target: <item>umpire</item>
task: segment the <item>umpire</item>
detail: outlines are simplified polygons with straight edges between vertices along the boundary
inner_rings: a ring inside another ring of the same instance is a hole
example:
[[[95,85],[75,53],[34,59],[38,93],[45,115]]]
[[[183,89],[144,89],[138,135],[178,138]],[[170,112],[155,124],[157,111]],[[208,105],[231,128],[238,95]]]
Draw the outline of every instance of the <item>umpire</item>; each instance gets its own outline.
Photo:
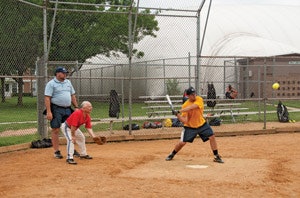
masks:
[[[188,98],[184,103],[180,111],[173,110],[173,114],[176,115],[179,120],[184,124],[184,128],[182,132],[180,141],[176,144],[174,149],[171,154],[168,155],[166,159],[168,161],[172,160],[175,155],[185,146],[187,142],[192,143],[198,134],[203,142],[210,141],[210,145],[214,155],[214,162],[224,163],[221,157],[218,153],[217,143],[215,137],[214,133],[212,129],[203,116],[204,109],[204,105],[203,100],[200,96],[197,96],[194,88],[190,86],[186,91]]]
[[[59,146],[59,134],[61,123],[65,122],[65,121],[70,115],[72,113],[71,104],[73,104],[75,108],[78,108],[78,105],[75,94],[75,91],[70,81],[66,78],[68,71],[63,67],[57,67],[55,71],[55,77],[46,84],[45,91],[45,97],[46,115],[48,120],[50,120],[50,125],[52,129],[51,137],[52,139],[52,143],[54,150],[54,157],[60,159],[64,157],[60,154]]]

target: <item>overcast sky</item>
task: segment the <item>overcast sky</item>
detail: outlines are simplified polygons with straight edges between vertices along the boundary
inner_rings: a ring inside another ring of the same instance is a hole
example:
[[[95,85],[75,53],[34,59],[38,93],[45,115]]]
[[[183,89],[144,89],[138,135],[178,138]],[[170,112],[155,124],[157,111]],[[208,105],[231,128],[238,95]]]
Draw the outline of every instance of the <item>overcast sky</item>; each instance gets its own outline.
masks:
[[[174,8],[179,9],[191,7],[197,7],[201,4],[203,0],[139,0],[140,7],[164,8]],[[300,7],[300,0],[212,0],[212,4],[240,4],[238,5],[245,4],[264,4],[283,5],[299,5]],[[206,4],[208,4],[210,0],[206,0]],[[137,2],[138,0],[134,0]]]

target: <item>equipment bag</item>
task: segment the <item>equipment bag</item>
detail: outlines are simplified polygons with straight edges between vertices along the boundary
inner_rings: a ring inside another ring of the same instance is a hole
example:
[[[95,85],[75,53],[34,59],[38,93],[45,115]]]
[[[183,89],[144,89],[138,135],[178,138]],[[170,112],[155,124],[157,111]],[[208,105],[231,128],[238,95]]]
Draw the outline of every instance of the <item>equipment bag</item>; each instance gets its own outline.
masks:
[[[51,139],[47,138],[45,138],[41,140],[32,141],[31,144],[31,148],[45,148],[52,147],[52,144]]]
[[[217,102],[209,99],[216,99],[216,93],[213,83],[208,83],[207,100],[208,98],[207,105],[209,107],[215,107],[216,103]]]
[[[109,117],[114,117],[119,118],[120,108],[120,104],[118,95],[116,91],[115,90],[111,90],[110,93],[110,98],[109,113]]]
[[[131,129],[134,130],[139,130],[140,128],[138,124],[133,123],[132,125],[131,123]],[[123,129],[125,130],[129,130],[129,124],[128,124],[124,126]]]
[[[289,122],[289,114],[287,109],[285,105],[284,106],[280,100],[277,106],[277,111],[278,121],[281,122]]]
[[[221,119],[219,118],[213,118],[213,119],[209,121],[209,125],[212,126],[220,126],[221,124]]]

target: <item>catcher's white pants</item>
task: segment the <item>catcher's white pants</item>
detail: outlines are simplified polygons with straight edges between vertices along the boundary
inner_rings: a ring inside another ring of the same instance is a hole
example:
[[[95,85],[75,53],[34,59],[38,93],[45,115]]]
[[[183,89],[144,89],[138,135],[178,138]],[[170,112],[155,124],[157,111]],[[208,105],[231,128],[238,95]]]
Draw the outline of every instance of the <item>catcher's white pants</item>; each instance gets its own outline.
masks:
[[[64,123],[63,122],[60,128],[66,138],[67,142],[67,159],[73,159],[74,149],[74,144],[72,141],[71,129]],[[80,155],[87,155],[85,141],[85,137],[81,130],[79,128],[75,131],[76,141],[76,142],[79,147],[79,151]]]

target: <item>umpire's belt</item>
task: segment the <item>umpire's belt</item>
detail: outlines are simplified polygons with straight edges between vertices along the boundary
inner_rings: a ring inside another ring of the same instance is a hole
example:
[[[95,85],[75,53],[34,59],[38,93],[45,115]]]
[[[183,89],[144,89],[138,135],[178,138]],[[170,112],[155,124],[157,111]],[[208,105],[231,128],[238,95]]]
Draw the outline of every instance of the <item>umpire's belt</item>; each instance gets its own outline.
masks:
[[[64,106],[59,106],[55,104],[51,103],[52,106],[58,108],[68,109],[72,107],[71,106],[63,107]]]

